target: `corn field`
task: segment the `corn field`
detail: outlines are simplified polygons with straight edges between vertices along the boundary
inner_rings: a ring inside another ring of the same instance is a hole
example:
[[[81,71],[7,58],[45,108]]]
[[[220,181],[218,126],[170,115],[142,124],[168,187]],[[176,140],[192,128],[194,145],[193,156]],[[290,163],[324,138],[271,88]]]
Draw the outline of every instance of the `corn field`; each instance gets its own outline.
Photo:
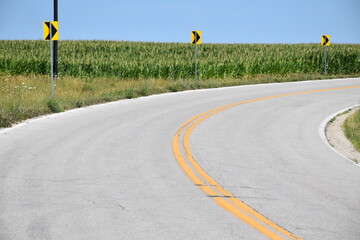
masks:
[[[118,79],[162,79],[169,80],[190,79],[194,77],[194,45],[182,43],[155,43],[133,42],[95,41],[59,41],[59,47],[58,68],[59,76],[86,77],[114,77]],[[268,75],[286,76],[290,74],[320,74],[324,72],[323,53],[323,47],[318,44],[203,44],[198,46],[198,75],[200,79],[238,79],[245,76]],[[37,74],[49,74],[50,63],[49,56],[49,42],[41,41],[0,41],[0,72],[16,75]],[[327,74],[332,75],[356,74],[360,73],[360,44],[333,44],[327,48]]]

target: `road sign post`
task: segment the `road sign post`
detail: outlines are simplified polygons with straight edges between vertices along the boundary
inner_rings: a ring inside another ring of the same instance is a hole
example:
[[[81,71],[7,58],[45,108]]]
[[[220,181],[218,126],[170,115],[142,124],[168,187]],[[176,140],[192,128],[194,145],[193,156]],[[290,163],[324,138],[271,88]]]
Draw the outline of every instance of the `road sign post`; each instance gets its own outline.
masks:
[[[44,22],[43,23],[43,32],[44,40],[49,41],[50,41],[50,64],[51,84],[51,99],[55,98],[54,97],[54,75],[55,77],[57,76],[54,68],[56,60],[57,60],[54,56],[55,51],[54,50],[54,42],[57,42],[58,38],[58,22],[56,21],[46,21]]]
[[[53,45],[54,45],[53,52],[53,57],[54,67],[53,71],[56,78],[58,75],[58,42],[57,40],[59,39],[52,39],[54,40]],[[58,0],[54,0],[54,22],[58,22]]]
[[[195,79],[196,81],[198,77],[197,76],[198,68],[197,70],[198,60],[198,49],[197,45],[202,43],[202,32],[200,31],[192,31],[191,34],[191,38],[190,43],[194,45],[194,65]]]
[[[49,28],[50,38],[50,52],[51,72],[50,70],[51,74],[51,99],[54,99],[54,66],[53,49],[53,41],[51,35],[52,37],[52,27]]]
[[[197,80],[197,66],[198,62],[197,51],[197,44],[195,44],[194,53],[194,60],[195,74],[195,80]]]
[[[326,75],[327,74],[326,65],[326,44],[324,47],[324,74]]]
[[[330,46],[330,36],[328,35],[322,35],[321,40],[321,45],[324,46],[324,72],[325,76],[327,74],[326,53],[326,46]]]

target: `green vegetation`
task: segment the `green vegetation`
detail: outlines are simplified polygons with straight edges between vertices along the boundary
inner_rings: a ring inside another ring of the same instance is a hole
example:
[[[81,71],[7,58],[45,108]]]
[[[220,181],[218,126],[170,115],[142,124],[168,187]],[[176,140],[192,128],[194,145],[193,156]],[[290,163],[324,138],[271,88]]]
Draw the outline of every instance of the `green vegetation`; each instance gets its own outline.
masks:
[[[119,79],[190,79],[194,77],[193,56],[193,46],[189,44],[173,43],[111,42],[107,41],[59,41],[59,74],[63,76],[84,77],[115,77]],[[306,74],[321,74],[323,70],[323,48],[318,44],[201,44],[198,49],[199,61],[199,79],[214,79],[237,78],[262,74],[280,75],[284,76],[295,73]],[[49,70],[49,43],[44,41],[0,41],[0,72],[15,74],[47,74]],[[327,48],[328,75],[338,75],[360,73],[360,45],[338,44],[334,44]]]
[[[352,143],[355,149],[360,152],[360,109],[356,111],[356,112],[346,119],[343,125],[344,131],[346,136]]]
[[[171,43],[113,42],[109,41],[59,41],[59,77],[56,81],[54,101],[49,101],[50,92],[49,69],[49,42],[41,41],[0,41],[0,127],[6,127],[18,121],[48,113],[61,111],[103,102],[149,95],[158,93],[182,91],[188,89],[209,88],[249,84],[279,82],[342,77],[354,77],[360,75],[360,45],[340,44],[334,44],[327,48],[328,75],[323,76],[323,48],[318,44],[203,44],[198,47],[199,62],[198,67],[198,80],[194,81],[194,71],[193,58],[194,48],[191,44]]]

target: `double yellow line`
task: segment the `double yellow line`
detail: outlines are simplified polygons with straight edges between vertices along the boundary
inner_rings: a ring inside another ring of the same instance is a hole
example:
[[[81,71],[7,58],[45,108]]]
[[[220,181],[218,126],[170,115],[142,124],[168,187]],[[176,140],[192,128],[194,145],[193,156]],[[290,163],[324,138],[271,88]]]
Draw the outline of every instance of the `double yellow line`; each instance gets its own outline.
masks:
[[[213,199],[215,203],[264,235],[271,239],[278,240],[288,239],[295,240],[299,240],[300,238],[268,219],[244,203],[222,187],[201,168],[195,160],[191,152],[189,144],[189,138],[194,128],[200,123],[213,115],[230,108],[249,103],[287,96],[326,91],[345,89],[360,87],[360,86],[351,86],[347,87],[335,88],[317,90],[283,94],[265,97],[248,100],[230,104],[219,107],[200,114],[190,119],[180,126],[173,138],[172,143],[172,147],[173,153],[179,165],[192,182],[205,194]]]

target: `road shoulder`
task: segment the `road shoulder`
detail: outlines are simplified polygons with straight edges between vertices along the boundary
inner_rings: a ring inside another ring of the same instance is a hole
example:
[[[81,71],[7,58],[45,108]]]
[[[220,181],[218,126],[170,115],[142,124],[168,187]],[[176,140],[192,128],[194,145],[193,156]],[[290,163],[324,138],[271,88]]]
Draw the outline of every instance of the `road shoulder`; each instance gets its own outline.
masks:
[[[348,117],[356,111],[359,107],[356,107],[346,111],[342,114],[339,114],[330,120],[327,125],[325,130],[325,134],[328,140],[329,144],[333,147],[339,152],[346,157],[352,160],[359,165],[360,165],[360,152],[354,149],[354,148],[352,144],[346,137],[343,131],[342,126],[347,117]]]

